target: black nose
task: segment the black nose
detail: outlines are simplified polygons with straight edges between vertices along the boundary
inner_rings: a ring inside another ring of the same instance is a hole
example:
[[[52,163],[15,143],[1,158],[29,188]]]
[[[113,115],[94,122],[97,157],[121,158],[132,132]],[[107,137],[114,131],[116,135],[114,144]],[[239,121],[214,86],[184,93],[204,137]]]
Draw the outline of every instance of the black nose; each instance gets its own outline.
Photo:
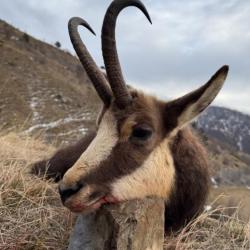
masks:
[[[68,188],[69,187],[64,187],[61,183],[58,188],[61,199],[63,203],[71,196],[78,192],[84,185],[79,183],[80,184],[73,185],[75,186]]]

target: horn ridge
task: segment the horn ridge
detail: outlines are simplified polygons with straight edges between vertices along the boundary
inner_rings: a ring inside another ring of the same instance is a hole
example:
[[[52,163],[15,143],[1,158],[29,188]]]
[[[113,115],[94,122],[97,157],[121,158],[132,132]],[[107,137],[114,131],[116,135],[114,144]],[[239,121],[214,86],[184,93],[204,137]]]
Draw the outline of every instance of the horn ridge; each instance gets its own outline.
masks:
[[[86,21],[81,18],[77,17],[74,17],[69,20],[68,25],[68,29],[70,38],[73,46],[82,64],[94,86],[100,98],[101,98],[105,105],[109,105],[111,101],[112,95],[112,94],[107,81],[104,75],[96,64],[86,47],[82,41],[78,31],[78,26],[83,26],[88,29],[91,33],[95,35],[95,33],[91,27]]]
[[[116,46],[115,34],[115,30],[117,18],[119,14],[123,9],[127,7],[132,6],[139,8],[144,14],[150,23],[152,23],[150,17],[146,8],[141,1],[137,0],[114,0],[109,7],[105,15],[102,30],[102,49],[105,67],[106,67],[107,74],[109,81],[111,87],[117,104],[119,108],[124,108],[131,102],[132,98],[129,93],[123,76],[122,71],[120,64]]]

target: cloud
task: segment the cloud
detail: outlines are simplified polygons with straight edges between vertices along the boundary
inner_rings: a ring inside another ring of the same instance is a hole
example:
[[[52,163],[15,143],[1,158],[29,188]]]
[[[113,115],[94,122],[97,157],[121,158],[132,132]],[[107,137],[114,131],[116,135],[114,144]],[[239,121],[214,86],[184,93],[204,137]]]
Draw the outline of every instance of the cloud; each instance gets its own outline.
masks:
[[[230,64],[230,74],[222,91],[215,103],[250,113],[250,101],[246,93],[250,93],[250,62],[249,58],[250,52],[250,30],[248,26],[250,13],[250,2],[242,0],[210,0],[204,1],[192,0],[186,1],[180,0],[174,1],[166,0],[162,1],[145,0],[144,2],[150,12],[153,22],[152,27],[145,18],[136,8],[130,8],[123,11],[119,17],[117,31],[117,42],[119,54],[125,77],[130,83],[157,94],[162,98],[175,97],[193,89],[206,82],[217,69],[224,64]],[[99,36],[94,37],[86,31],[80,30],[83,39],[99,65],[103,64],[100,45],[100,34],[103,17],[106,9],[111,1],[87,0],[83,1],[57,0],[52,1],[48,0],[41,1],[29,0],[1,0],[0,18],[9,21],[14,25],[39,38],[52,43],[58,40],[62,43],[63,47],[73,51],[67,32],[67,21],[72,16],[81,16],[89,22]]]

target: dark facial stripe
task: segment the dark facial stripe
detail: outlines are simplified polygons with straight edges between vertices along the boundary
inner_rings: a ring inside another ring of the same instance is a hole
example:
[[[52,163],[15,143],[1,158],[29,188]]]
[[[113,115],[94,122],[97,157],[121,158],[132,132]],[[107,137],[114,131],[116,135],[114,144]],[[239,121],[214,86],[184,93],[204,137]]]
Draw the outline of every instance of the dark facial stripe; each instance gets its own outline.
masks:
[[[121,139],[112,150],[108,158],[102,161],[97,167],[92,169],[81,181],[87,184],[102,185],[107,186],[114,181],[130,174],[137,170],[143,164],[150,154],[162,141],[164,139],[163,134],[161,111],[161,107],[154,99],[146,97],[137,93],[137,95],[134,95],[134,100],[133,104],[123,111],[117,109],[113,102],[110,108],[116,119],[118,128],[119,139]],[[149,140],[137,144],[129,138],[124,139],[120,128],[128,126],[128,131],[130,125],[126,123],[133,114],[136,120],[141,124],[150,124],[154,132]]]
[[[81,180],[83,183],[90,184],[97,184],[107,186],[115,180],[123,177],[130,174],[140,167],[144,162],[152,151],[144,148],[144,147],[135,148],[136,146],[131,145],[130,142],[123,142],[117,144],[112,151],[109,157],[101,163],[98,167],[94,169]]]

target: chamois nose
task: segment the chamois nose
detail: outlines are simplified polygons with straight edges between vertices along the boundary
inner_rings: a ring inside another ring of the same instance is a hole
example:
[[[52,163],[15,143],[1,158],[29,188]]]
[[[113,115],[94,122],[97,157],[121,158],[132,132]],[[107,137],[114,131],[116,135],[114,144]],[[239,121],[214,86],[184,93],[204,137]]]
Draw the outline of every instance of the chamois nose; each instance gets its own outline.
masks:
[[[73,186],[69,188],[70,187],[64,187],[63,184],[60,184],[58,188],[61,199],[63,203],[70,197],[78,192],[84,185],[79,183],[78,183]]]

